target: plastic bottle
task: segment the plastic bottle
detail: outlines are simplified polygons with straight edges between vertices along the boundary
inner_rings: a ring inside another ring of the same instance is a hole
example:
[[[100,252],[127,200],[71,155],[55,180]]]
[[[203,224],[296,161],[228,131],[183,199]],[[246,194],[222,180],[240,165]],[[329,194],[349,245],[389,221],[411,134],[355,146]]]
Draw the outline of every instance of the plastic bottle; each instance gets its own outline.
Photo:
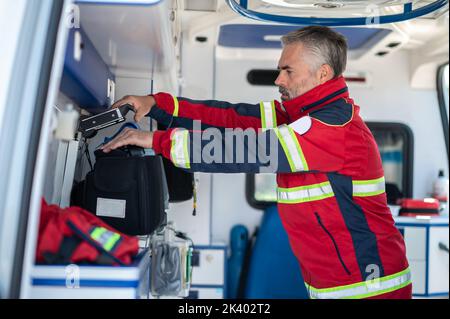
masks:
[[[449,182],[448,178],[445,177],[444,170],[440,170],[438,176],[438,177],[433,184],[433,197],[437,199],[442,202],[446,202],[448,200]]]
[[[54,133],[55,138],[61,140],[65,141],[69,141],[74,139],[77,127],[79,117],[79,113],[75,109],[72,104],[67,104],[64,110],[58,110],[57,117],[57,124],[56,129]]]
[[[444,170],[440,170],[438,176],[438,177],[433,184],[433,191],[432,196],[436,199],[440,201],[440,215],[443,216],[448,216],[449,214],[448,196],[449,188],[449,179],[445,177]]]

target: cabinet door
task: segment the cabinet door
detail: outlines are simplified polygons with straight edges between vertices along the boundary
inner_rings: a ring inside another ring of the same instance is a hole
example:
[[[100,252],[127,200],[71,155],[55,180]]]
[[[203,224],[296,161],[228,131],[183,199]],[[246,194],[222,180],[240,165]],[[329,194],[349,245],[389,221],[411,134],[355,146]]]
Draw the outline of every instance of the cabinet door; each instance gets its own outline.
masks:
[[[442,246],[449,247],[449,229],[447,225],[446,227],[431,227],[429,237],[428,268],[429,278],[429,294],[449,293],[449,253]]]
[[[407,226],[405,227],[399,227],[404,236],[406,248],[407,257],[412,276],[413,290],[413,295],[424,295],[426,292],[426,243],[427,230],[426,227],[416,226],[417,227]]]
[[[426,257],[426,227],[404,227],[404,236],[407,254],[408,262],[417,261],[425,261]]]
[[[194,249],[194,255],[197,255],[198,257],[193,258],[192,285],[211,285],[220,286],[224,285],[225,259],[225,249],[213,249],[203,248],[201,249]]]
[[[409,261],[409,264],[411,272],[413,289],[413,295],[425,295],[426,293],[426,261],[424,260],[420,261],[414,260],[413,261]]]

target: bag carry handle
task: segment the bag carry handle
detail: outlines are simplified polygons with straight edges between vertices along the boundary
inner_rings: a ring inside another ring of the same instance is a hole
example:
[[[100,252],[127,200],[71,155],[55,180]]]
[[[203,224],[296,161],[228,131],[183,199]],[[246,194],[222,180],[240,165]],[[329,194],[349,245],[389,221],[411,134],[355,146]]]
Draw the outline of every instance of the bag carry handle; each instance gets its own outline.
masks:
[[[105,137],[103,143],[98,146],[97,149],[103,145],[104,145],[115,139],[124,129],[129,128],[133,129],[140,130],[139,124],[131,122],[127,122],[120,127],[115,134],[109,137]],[[145,155],[145,151],[143,148],[131,145],[130,145],[119,148],[119,150],[123,151],[129,155],[130,156],[143,156]]]
[[[129,128],[133,129],[140,130],[140,126],[136,123],[132,122],[126,122],[117,130],[115,134],[111,136],[105,137],[103,143],[99,145],[96,149],[106,144],[116,138],[124,129]]]
[[[143,148],[131,145],[127,145],[129,146],[122,147],[121,149],[128,153],[130,157],[141,157],[145,155],[145,151]]]

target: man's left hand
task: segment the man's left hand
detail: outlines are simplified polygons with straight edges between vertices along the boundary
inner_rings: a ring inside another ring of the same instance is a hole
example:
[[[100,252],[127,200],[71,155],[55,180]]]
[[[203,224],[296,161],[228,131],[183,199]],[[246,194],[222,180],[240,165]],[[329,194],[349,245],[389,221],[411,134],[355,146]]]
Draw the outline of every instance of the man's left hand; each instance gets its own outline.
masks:
[[[153,144],[153,132],[146,132],[128,128],[123,131],[113,140],[101,147],[101,150],[106,153],[108,153],[112,150],[128,145],[133,145],[138,146],[144,148],[152,148]]]

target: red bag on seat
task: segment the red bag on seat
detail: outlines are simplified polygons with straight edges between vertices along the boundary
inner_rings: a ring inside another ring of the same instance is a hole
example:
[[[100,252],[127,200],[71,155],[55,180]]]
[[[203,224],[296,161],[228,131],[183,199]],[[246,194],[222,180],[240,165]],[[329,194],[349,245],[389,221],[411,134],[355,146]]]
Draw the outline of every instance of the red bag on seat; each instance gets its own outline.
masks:
[[[41,217],[39,228],[39,235],[37,247],[37,262],[48,264],[68,264],[75,263],[79,264],[88,263],[107,265],[129,265],[138,252],[138,241],[137,237],[131,237],[117,231],[92,214],[78,207],[71,207],[63,209],[55,205],[49,205],[42,199]]]
[[[408,199],[406,198],[399,201],[401,208],[398,215],[402,216],[414,217],[418,216],[435,216],[439,215],[440,204],[438,200],[432,198],[420,199]]]

